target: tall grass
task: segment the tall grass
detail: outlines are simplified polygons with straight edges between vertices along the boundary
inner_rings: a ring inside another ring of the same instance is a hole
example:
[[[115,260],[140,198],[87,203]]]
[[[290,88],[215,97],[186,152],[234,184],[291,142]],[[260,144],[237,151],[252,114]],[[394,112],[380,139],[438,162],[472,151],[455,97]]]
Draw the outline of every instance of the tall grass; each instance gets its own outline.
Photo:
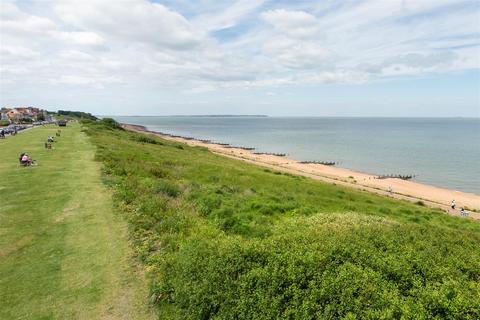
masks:
[[[152,280],[152,298],[158,305],[163,319],[259,319],[410,318],[475,319],[480,317],[480,228],[477,222],[448,216],[439,211],[415,204],[393,200],[364,192],[262,169],[252,165],[214,155],[204,148],[191,147],[149,136],[120,130],[98,123],[87,123],[86,131],[97,146],[97,159],[104,163],[104,180],[114,191],[116,204],[129,221],[134,245]]]

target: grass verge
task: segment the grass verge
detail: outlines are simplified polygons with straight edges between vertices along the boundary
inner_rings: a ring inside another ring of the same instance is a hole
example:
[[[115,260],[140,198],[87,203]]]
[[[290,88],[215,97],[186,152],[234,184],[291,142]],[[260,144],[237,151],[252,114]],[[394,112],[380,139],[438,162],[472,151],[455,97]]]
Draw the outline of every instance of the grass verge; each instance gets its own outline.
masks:
[[[148,287],[136,270],[134,255],[128,243],[128,232],[125,222],[113,212],[111,195],[101,182],[99,163],[94,161],[94,148],[78,125],[68,126],[62,133],[52,150],[45,150],[43,144],[47,136],[54,135],[58,128],[51,126],[33,129],[0,141],[1,158],[0,163],[0,254],[0,319],[152,319],[152,314],[147,305]],[[22,167],[18,166],[18,154],[25,150],[38,162],[38,166]]]

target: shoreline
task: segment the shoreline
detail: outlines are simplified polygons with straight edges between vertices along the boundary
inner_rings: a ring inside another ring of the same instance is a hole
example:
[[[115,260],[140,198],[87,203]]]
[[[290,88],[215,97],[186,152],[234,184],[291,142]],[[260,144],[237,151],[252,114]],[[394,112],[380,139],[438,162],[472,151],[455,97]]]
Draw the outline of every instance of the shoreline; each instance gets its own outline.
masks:
[[[195,138],[175,136],[148,130],[145,126],[129,124],[121,124],[126,130],[152,134],[165,139],[183,143],[193,146],[202,146],[217,154],[280,171],[303,176],[329,183],[342,185],[394,198],[416,202],[421,201],[430,207],[439,208],[451,215],[460,216],[459,208],[463,206],[469,211],[469,217],[480,221],[480,213],[469,210],[480,210],[480,196],[472,193],[463,192],[395,178],[378,179],[376,175],[369,174],[338,167],[312,163],[302,163],[282,155],[264,154],[256,154],[254,150],[248,150],[244,148],[221,144],[205,140],[199,140]],[[458,210],[451,210],[450,205],[452,199],[456,200]],[[388,192],[390,187],[393,192]]]

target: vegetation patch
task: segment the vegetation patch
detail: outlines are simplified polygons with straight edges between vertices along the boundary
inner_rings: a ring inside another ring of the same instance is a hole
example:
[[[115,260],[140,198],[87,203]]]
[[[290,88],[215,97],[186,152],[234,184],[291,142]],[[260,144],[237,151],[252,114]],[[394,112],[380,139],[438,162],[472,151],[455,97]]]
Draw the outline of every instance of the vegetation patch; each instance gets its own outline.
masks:
[[[115,203],[129,222],[135,250],[149,271],[152,299],[158,306],[161,319],[275,319],[400,318],[477,319],[480,315],[480,227],[477,222],[450,216],[420,205],[308,179],[301,179],[219,156],[201,149],[157,138],[161,143],[145,143],[138,133],[114,129],[102,123],[88,123],[85,130],[97,146],[97,157],[104,165],[104,180],[115,192]]]
[[[89,120],[93,120],[93,121],[97,120],[97,117],[93,116],[91,113],[87,113],[79,111],[74,111],[58,110],[57,113],[58,115],[65,116],[73,118]]]
[[[153,137],[145,135],[142,135],[138,136],[134,136],[134,139],[139,142],[146,143],[154,144],[163,145],[163,143],[157,139],[156,139]]]

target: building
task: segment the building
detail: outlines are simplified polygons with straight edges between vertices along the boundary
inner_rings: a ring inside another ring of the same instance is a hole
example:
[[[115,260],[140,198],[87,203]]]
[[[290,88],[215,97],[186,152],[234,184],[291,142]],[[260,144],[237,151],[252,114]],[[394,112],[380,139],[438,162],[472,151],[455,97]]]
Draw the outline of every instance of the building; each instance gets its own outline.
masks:
[[[44,120],[46,111],[36,107],[15,107],[13,108],[2,108],[0,111],[1,115],[1,119],[8,120],[13,123],[30,122],[37,121],[39,118]]]
[[[7,114],[7,112],[10,110],[7,108],[1,108],[0,111],[0,120],[9,120],[9,118]]]

